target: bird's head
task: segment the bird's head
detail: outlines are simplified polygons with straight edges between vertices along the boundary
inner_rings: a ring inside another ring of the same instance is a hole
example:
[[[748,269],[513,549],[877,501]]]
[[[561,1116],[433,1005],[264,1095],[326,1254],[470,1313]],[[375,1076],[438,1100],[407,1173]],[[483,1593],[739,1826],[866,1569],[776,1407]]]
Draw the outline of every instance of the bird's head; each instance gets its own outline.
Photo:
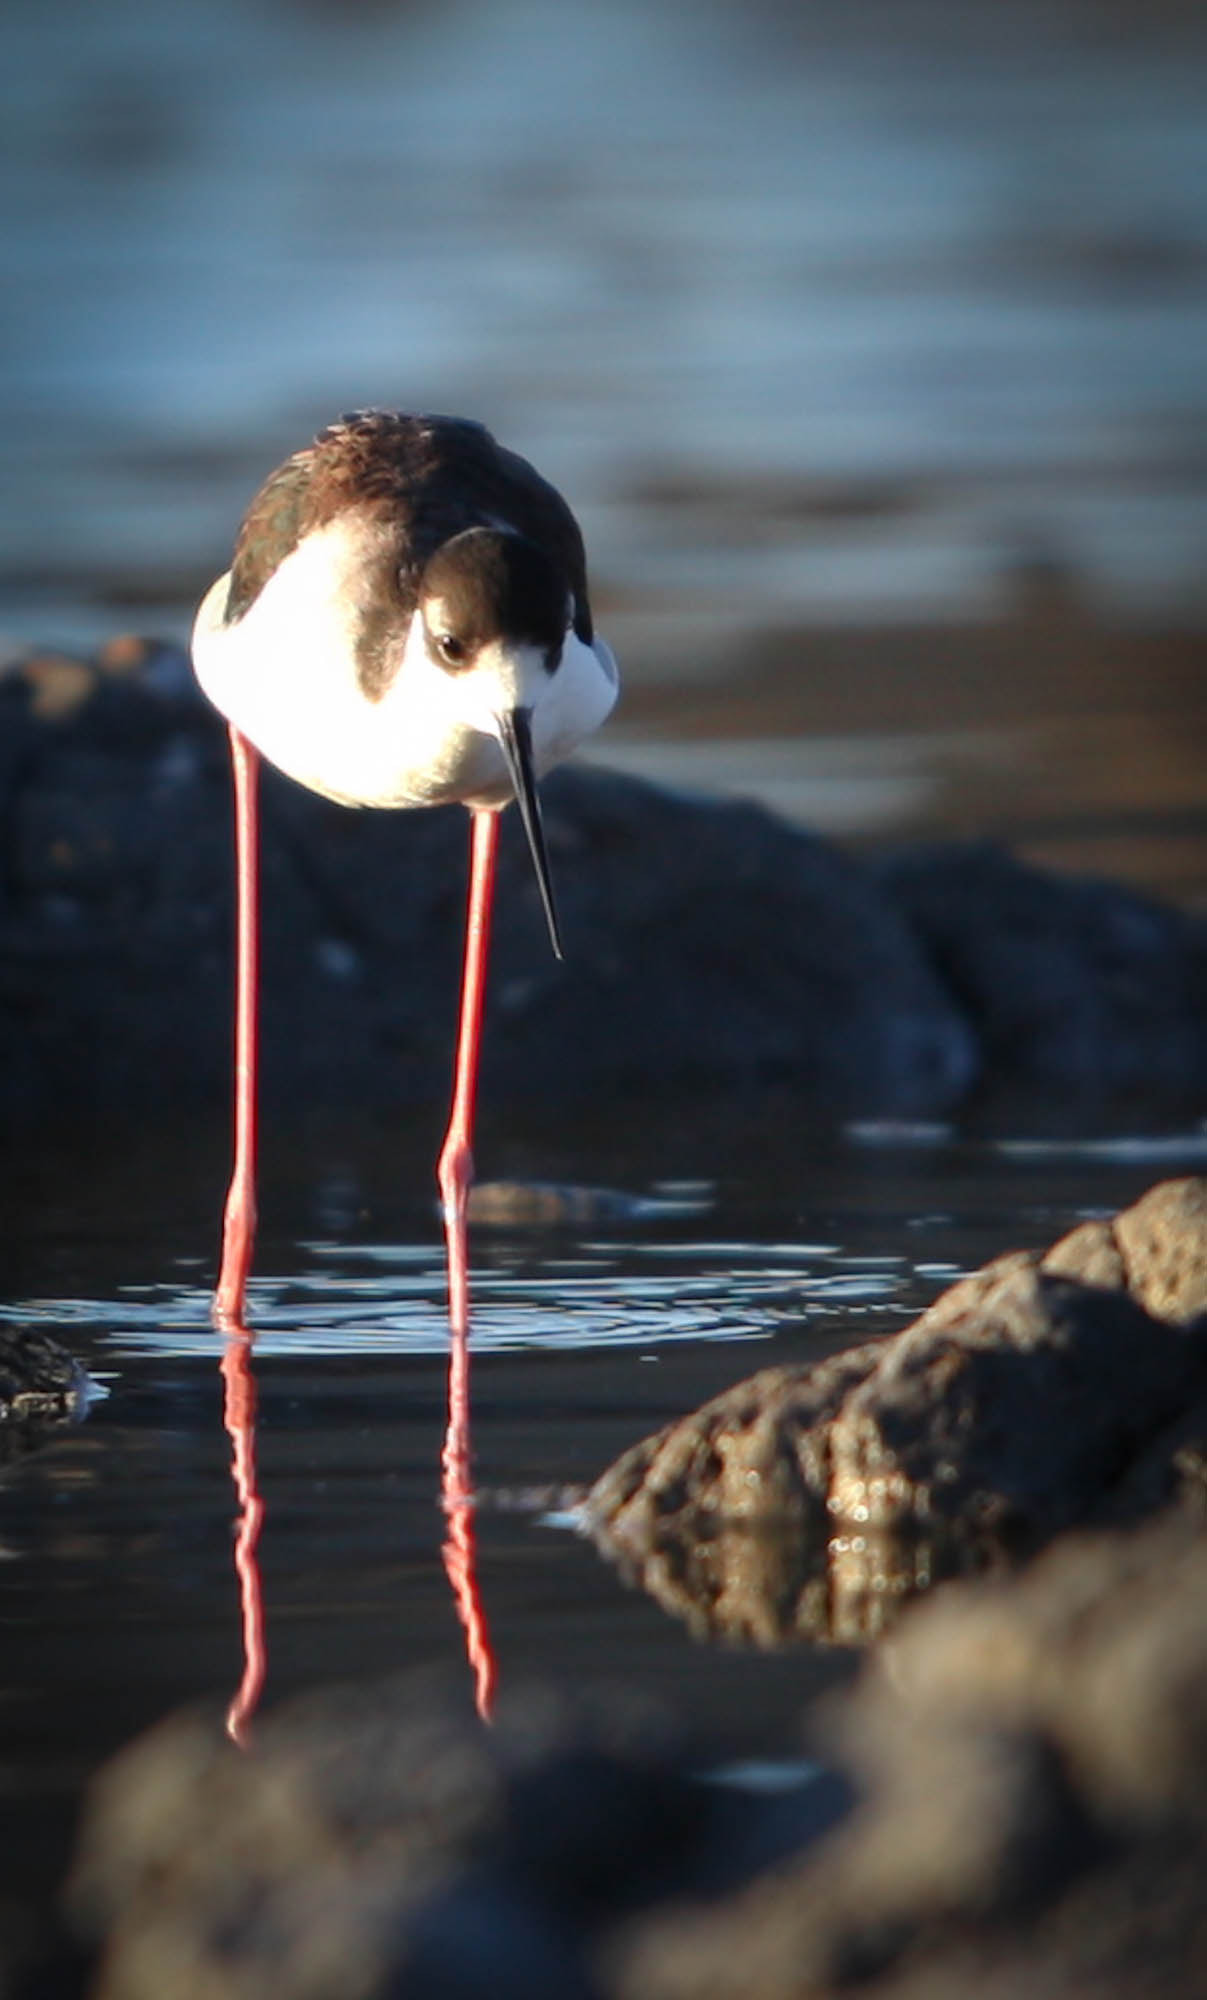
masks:
[[[458,710],[470,726],[495,737],[503,751],[528,840],[555,955],[562,955],[533,767],[532,718],[559,667],[574,606],[567,579],[541,548],[515,532],[476,526],[445,541],[428,561],[421,581],[418,604],[426,652],[431,662],[457,681]]]

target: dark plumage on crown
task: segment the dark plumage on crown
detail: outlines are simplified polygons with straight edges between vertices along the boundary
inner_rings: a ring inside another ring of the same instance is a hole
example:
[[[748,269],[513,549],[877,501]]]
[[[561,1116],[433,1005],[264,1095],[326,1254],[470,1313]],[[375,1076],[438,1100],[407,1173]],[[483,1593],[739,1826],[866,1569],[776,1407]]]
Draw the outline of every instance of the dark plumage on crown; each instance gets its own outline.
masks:
[[[537,544],[514,532],[481,526],[466,530],[442,544],[429,561],[423,573],[419,597],[427,618],[428,604],[438,605],[443,630],[458,643],[454,657],[444,655],[442,663],[453,668],[469,664],[478,647],[499,636],[538,647],[550,672],[559,664],[568,620],[569,585],[564,574]]]
[[[587,644],[593,637],[582,537],[572,513],[556,489],[524,459],[500,446],[482,424],[467,419],[369,411],[350,413],[319,433],[314,442],[288,459],[268,477],[248,509],[236,543],[225,615],[228,624],[244,615],[276,569],[305,537],[352,508],[381,516],[397,553],[389,568],[401,610],[412,609],[426,565],[441,546],[469,528],[502,525],[545,552],[572,598],[574,631]]]

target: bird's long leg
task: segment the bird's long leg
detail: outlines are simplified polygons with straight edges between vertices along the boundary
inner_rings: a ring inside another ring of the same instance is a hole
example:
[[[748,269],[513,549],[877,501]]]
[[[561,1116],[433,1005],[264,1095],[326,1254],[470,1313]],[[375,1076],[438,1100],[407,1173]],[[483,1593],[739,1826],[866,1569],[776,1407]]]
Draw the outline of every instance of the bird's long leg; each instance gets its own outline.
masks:
[[[498,813],[479,809],[472,816],[470,887],[452,1111],[437,1170],[446,1235],[450,1337],[447,1426],[442,1457],[443,1502],[449,1526],[443,1552],[474,1674],[477,1708],[483,1719],[489,1719],[493,1704],[496,1667],[477,1579],[470,1449],[469,1318],[467,1203],[473,1176],[472,1136],[497,847]]]
[[[442,1202],[448,1263],[450,1329],[454,1340],[453,1368],[465,1359],[457,1354],[468,1333],[467,1203],[473,1176],[472,1138],[498,834],[498,812],[479,808],[472,813],[470,884],[454,1088],[450,1120],[436,1171]]]
[[[256,1186],[258,1051],[259,889],[259,753],[232,724],[229,733],[234,785],[237,899],[234,1116],[235,1127],[233,1171],[225,1205],[221,1265],[214,1305],[215,1320],[224,1328],[241,1327],[245,1314],[245,1291],[253,1252],[256,1223]]]

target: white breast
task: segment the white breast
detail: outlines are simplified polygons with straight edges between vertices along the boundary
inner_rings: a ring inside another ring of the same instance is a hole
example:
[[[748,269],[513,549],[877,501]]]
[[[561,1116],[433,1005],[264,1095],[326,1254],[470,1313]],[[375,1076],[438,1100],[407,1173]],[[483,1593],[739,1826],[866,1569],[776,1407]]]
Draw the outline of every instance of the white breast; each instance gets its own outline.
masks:
[[[504,804],[512,794],[502,753],[489,727],[492,712],[519,699],[532,708],[534,760],[539,775],[566,756],[605,719],[615,702],[618,684],[615,662],[602,639],[587,647],[569,632],[561,664],[551,677],[538,661],[513,655],[460,675],[450,674],[429,660],[418,617],[407,635],[398,671],[379,700],[368,700],[357,678],[354,638],[358,625],[358,592],[365,574],[363,526],[340,520],[309,536],[285,559],[241,619],[229,626],[222,623],[230,576],[221,576],[204,598],[193,629],[192,650],[196,676],[210,700],[274,765],[307,787],[345,804],[406,807],[457,801],[473,806]]]

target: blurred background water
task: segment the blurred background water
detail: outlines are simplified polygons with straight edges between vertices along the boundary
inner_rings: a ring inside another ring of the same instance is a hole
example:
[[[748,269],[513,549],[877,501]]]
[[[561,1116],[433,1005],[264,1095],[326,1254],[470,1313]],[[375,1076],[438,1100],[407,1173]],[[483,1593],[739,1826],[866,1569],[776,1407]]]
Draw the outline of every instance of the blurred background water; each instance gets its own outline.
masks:
[[[550,0],[192,0],[29,3],[8,8],[0,92],[8,304],[0,385],[0,634],[76,646],[128,627],[184,636],[196,597],[225,562],[237,517],[267,468],[342,408],[378,404],[476,413],[565,488],[585,526],[600,616],[626,667],[626,706],[599,753],[651,774],[745,791],[839,833],[951,826],[1012,832],[1035,852],[1201,895],[1207,524],[1207,32],[1200,9],[1109,0],[1015,0],[998,8],[872,0],[856,9],[774,0],[613,0],[571,12]]]

